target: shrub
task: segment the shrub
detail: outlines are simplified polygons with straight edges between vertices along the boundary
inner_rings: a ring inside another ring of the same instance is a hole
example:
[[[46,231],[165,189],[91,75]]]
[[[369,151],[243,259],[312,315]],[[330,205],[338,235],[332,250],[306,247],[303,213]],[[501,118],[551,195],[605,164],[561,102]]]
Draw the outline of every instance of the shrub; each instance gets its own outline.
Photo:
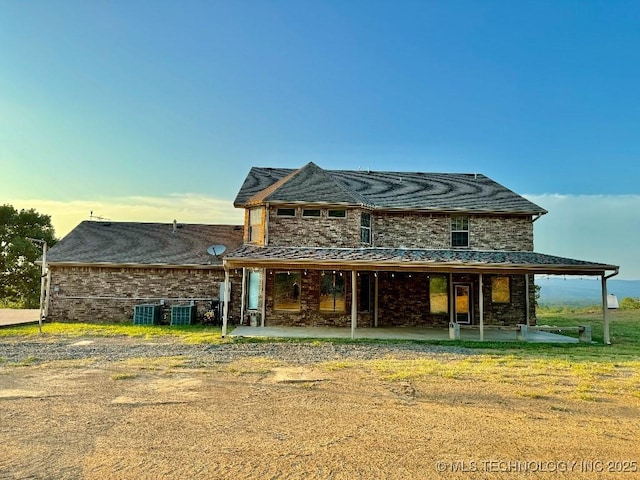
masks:
[[[620,304],[620,308],[626,310],[633,310],[640,309],[640,298],[626,297],[621,300]]]

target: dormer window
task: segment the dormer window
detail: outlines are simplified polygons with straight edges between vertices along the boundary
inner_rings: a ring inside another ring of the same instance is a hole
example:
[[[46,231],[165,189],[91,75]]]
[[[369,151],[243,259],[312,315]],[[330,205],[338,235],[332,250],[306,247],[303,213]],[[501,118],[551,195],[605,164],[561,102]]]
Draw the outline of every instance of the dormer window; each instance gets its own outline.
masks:
[[[451,247],[469,247],[469,220],[468,216],[451,216]]]
[[[371,214],[362,212],[361,217],[361,243],[366,244],[371,244]]]

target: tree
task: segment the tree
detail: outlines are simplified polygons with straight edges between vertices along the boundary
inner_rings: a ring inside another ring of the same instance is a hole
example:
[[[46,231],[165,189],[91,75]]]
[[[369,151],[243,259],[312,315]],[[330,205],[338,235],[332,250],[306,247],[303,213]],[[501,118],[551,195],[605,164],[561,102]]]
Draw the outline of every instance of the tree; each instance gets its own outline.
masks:
[[[0,210],[0,306],[10,305],[22,308],[35,308],[39,307],[41,267],[34,263],[42,257],[42,247],[27,238],[46,240],[49,247],[56,243],[53,226],[49,215],[40,214],[33,209],[17,211],[12,205],[1,205]]]

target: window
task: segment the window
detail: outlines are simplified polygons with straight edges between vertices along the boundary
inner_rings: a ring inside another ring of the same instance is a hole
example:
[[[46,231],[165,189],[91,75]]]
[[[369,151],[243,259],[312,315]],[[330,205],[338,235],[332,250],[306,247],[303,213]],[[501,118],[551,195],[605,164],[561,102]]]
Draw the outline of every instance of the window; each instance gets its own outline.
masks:
[[[509,277],[505,276],[498,277],[492,277],[492,302],[497,303],[510,303],[510,281]]]
[[[319,306],[320,311],[331,312],[344,312],[346,307],[345,282],[344,275],[340,272],[335,272],[331,273],[326,273],[321,276],[320,305]]]
[[[362,212],[361,217],[361,243],[367,244],[371,244],[371,214]]]
[[[260,272],[256,271],[250,271],[248,279],[248,297],[247,308],[250,310],[258,310],[259,298],[260,283],[261,277]]]
[[[452,247],[469,247],[469,220],[467,216],[451,216],[451,243]]]
[[[253,208],[249,210],[249,221],[248,242],[256,242],[260,240],[259,236],[260,236],[262,229],[262,208]]]
[[[359,307],[359,312],[367,312],[371,311],[371,275],[368,273],[361,273],[359,277],[360,279],[360,286],[358,295]]]
[[[449,310],[448,281],[446,275],[436,275],[430,277],[429,289],[430,299],[430,311],[434,314],[447,314]]]
[[[295,208],[278,208],[275,214],[279,217],[295,217]]]
[[[319,217],[321,216],[320,209],[303,209],[303,217]]]
[[[301,303],[300,301],[301,295],[301,276],[300,272],[276,272],[275,275],[274,302],[274,309],[278,310],[299,311]]]
[[[346,210],[341,209],[339,210],[328,210],[328,217],[331,218],[346,218]]]

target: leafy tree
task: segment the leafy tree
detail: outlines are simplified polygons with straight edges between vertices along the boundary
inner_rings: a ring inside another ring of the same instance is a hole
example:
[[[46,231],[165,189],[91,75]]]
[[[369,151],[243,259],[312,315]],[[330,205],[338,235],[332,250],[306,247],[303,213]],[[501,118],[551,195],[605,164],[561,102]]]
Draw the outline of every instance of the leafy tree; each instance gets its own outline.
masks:
[[[620,308],[624,310],[632,310],[640,309],[640,298],[629,297],[625,297],[621,300],[620,304]]]
[[[17,211],[12,205],[1,205],[0,210],[0,306],[5,305],[17,306],[24,308],[35,308],[39,307],[41,266],[34,263],[42,257],[42,246],[27,239],[31,238],[45,240],[49,247],[56,243],[53,226],[49,215],[40,214],[33,209]]]

